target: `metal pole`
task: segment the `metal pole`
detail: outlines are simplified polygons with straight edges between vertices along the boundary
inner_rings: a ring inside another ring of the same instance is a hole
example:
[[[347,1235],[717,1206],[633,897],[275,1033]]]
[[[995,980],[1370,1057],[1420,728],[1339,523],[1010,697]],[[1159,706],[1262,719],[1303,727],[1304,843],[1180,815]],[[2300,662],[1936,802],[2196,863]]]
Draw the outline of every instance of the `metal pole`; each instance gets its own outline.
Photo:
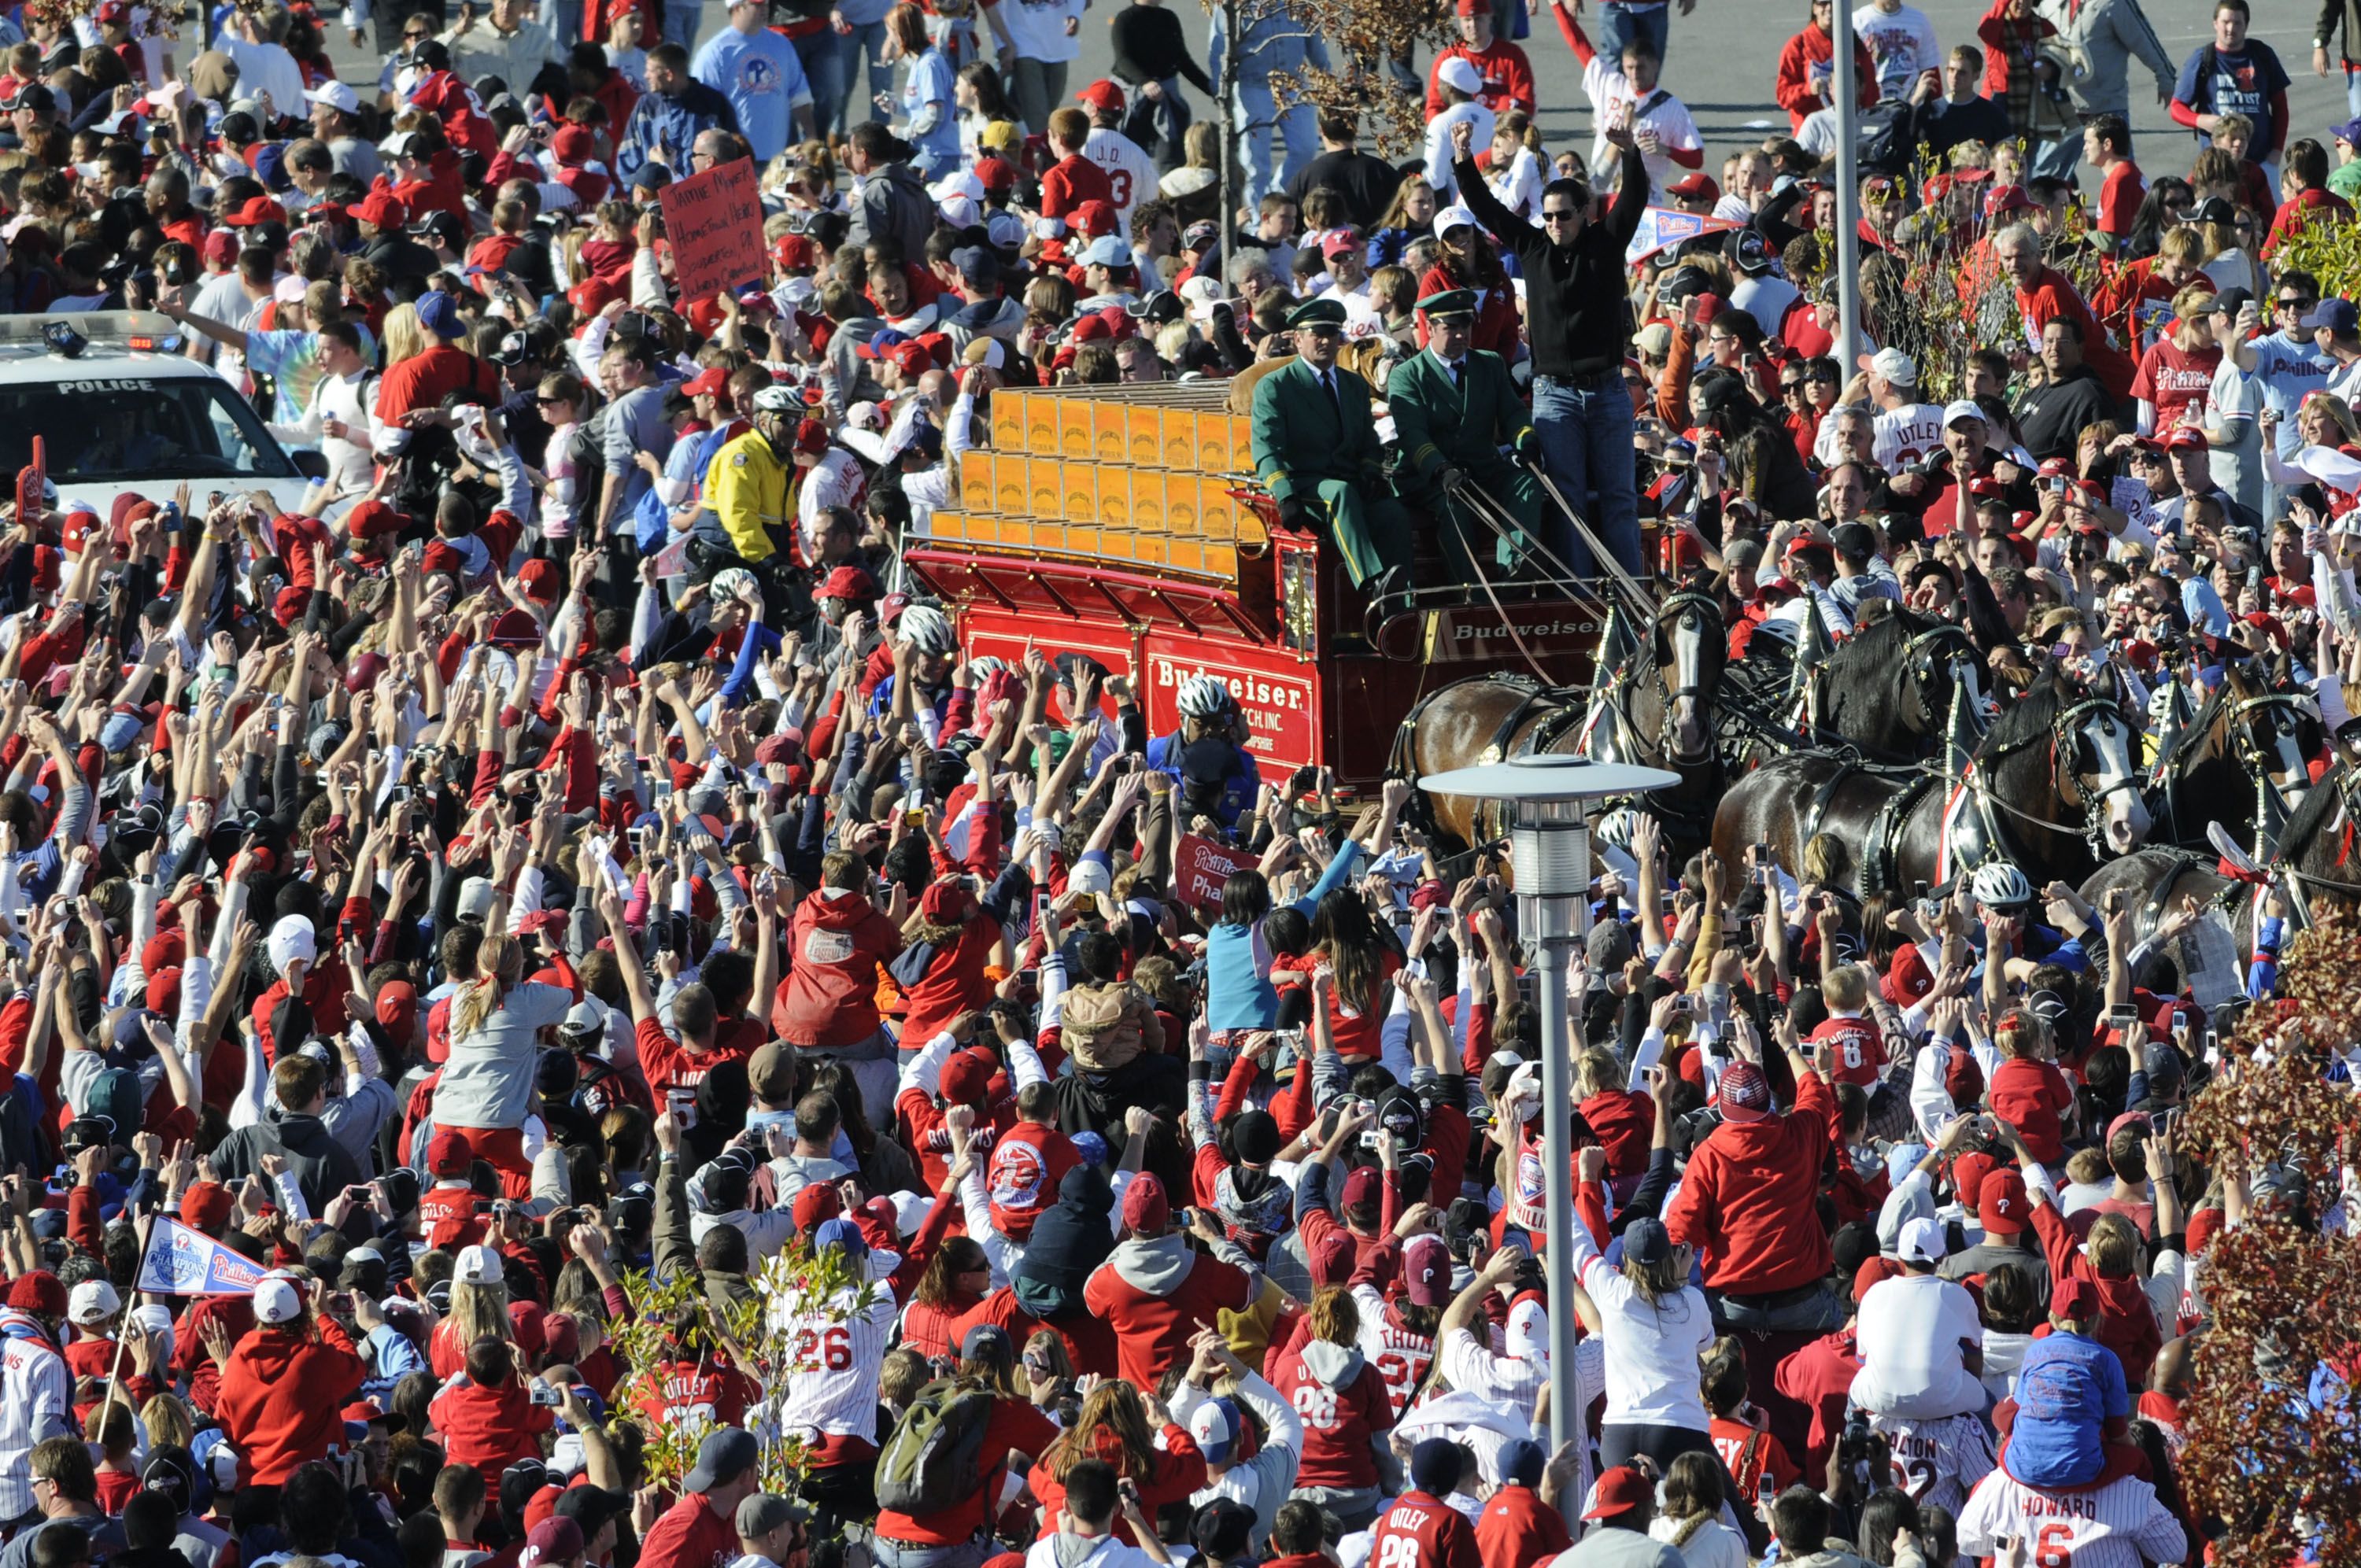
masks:
[[[1860,217],[1857,159],[1857,95],[1855,48],[1850,0],[1837,0],[1831,7],[1833,53],[1832,98],[1837,120],[1836,214],[1839,321],[1836,345],[1841,376],[1850,377],[1860,352],[1860,324],[1857,231]]]
[[[1575,1374],[1577,1319],[1571,1306],[1574,1285],[1566,1238],[1576,1222],[1573,1202],[1575,1153],[1571,1140],[1571,1056],[1580,1044],[1570,1037],[1568,982],[1570,949],[1586,937],[1589,921],[1586,877],[1569,895],[1559,891],[1556,878],[1543,878],[1537,883],[1550,893],[1522,897],[1521,914],[1536,944],[1536,1006],[1541,1015],[1545,1224],[1552,1243],[1543,1252],[1544,1279],[1549,1304],[1552,1448],[1581,1439],[1584,1420]],[[1521,803],[1515,842],[1519,873],[1532,873],[1546,863],[1587,862],[1587,821],[1580,801]],[[1519,874],[1520,886],[1536,886],[1530,874]]]

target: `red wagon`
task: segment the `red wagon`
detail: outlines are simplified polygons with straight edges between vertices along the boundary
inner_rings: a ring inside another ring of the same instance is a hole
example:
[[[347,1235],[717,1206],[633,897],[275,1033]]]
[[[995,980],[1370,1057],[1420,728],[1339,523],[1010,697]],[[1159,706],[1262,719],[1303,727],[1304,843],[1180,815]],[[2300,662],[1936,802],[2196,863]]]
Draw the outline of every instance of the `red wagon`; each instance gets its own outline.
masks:
[[[1334,552],[1315,536],[1279,526],[1274,504],[1254,478],[1246,416],[1233,406],[1228,384],[1210,381],[997,391],[992,400],[990,449],[961,457],[959,499],[906,553],[913,579],[955,609],[967,651],[1016,660],[1029,641],[1045,652],[1084,652],[1114,670],[1134,670],[1152,734],[1176,727],[1175,695],[1184,680],[1207,673],[1229,685],[1254,731],[1249,743],[1267,778],[1279,783],[1305,763],[1330,766],[1340,781],[1366,787],[1385,775],[1398,728],[1423,695],[1467,676],[1512,673],[1561,687],[1587,685],[1607,612],[1584,582],[1503,582],[1489,594],[1447,586],[1432,538],[1422,538],[1412,603],[1376,621]]]

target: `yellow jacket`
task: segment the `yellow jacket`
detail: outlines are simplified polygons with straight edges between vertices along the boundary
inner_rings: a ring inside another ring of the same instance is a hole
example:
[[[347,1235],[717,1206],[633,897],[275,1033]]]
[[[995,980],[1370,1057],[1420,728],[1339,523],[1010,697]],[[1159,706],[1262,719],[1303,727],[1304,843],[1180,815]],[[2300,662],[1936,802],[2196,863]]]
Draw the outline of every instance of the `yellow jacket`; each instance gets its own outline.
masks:
[[[704,477],[703,504],[716,515],[740,557],[751,563],[763,561],[774,553],[774,531],[786,523],[793,467],[777,455],[763,433],[751,430],[718,448]]]

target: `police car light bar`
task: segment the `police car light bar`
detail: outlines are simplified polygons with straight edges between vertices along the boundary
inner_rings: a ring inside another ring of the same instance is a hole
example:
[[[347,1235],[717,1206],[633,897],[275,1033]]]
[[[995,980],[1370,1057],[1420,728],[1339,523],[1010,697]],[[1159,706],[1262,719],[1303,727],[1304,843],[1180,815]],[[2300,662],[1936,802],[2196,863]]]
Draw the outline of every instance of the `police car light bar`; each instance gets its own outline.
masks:
[[[165,349],[179,337],[179,328],[170,318],[152,311],[59,313],[0,316],[0,348],[47,347],[47,334],[52,323],[63,323],[93,346],[116,347],[134,352],[154,352]]]

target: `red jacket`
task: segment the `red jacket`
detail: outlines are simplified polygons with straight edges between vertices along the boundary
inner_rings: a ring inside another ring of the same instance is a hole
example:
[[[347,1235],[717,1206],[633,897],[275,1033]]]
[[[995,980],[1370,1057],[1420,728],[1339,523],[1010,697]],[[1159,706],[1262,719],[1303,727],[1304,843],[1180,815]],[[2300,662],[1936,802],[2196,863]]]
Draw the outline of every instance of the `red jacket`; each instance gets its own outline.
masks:
[[[1579,1113],[1608,1152],[1609,1176],[1619,1177],[1640,1174],[1647,1168],[1654,1127],[1653,1101],[1643,1092],[1606,1091],[1587,1097],[1578,1106]]]
[[[840,1049],[867,1040],[878,1033],[878,969],[900,952],[904,944],[896,926],[857,890],[835,895],[824,890],[808,894],[797,906],[789,931],[790,970],[777,990],[770,1022],[779,1037],[802,1049]]]
[[[1821,1471],[1842,1427],[1852,1379],[1861,1365],[1853,1331],[1849,1328],[1808,1343],[1781,1362],[1774,1379],[1777,1392],[1809,1408],[1811,1415],[1805,1462],[1807,1475]]]
[[[1503,1485],[1487,1502],[1474,1530],[1483,1568],[1526,1568],[1571,1547],[1571,1536],[1558,1509],[1543,1503],[1534,1490],[1517,1484]]]
[[[1056,1203],[1060,1182],[1080,1159],[1069,1137],[1053,1126],[1018,1121],[1005,1131],[994,1143],[987,1168],[986,1182],[993,1225],[1012,1242],[1028,1241],[1036,1218]]]
[[[1799,129],[1808,115],[1828,105],[1828,98],[1812,80],[1813,67],[1828,68],[1833,58],[1833,40],[1829,34],[1809,24],[1787,40],[1777,66],[1775,100],[1791,114],[1791,129]],[[1864,42],[1855,36],[1855,72],[1858,106],[1867,108],[1876,104],[1880,92],[1875,64]]]
[[[936,950],[922,978],[904,993],[906,1008],[901,1037],[904,1051],[918,1050],[950,1025],[960,1014],[988,1006],[994,996],[994,985],[986,971],[990,957],[1002,934],[1001,925],[991,915],[981,913],[972,916],[954,939]]]
[[[447,1383],[430,1403],[430,1416],[445,1447],[448,1463],[472,1464],[490,1475],[522,1458],[541,1456],[538,1434],[553,1427],[551,1408],[532,1404],[528,1388],[512,1377],[492,1387],[483,1387],[464,1374]]]
[[[1391,1430],[1395,1420],[1382,1376],[1356,1348],[1308,1338],[1301,1347],[1282,1354],[1274,1368],[1273,1386],[1302,1419],[1303,1435],[1296,1486],[1354,1488],[1376,1486],[1378,1479],[1370,1441]]]
[[[2143,1388],[2163,1340],[2153,1308],[2136,1277],[2109,1277],[2099,1275],[2082,1252],[2075,1232],[2052,1203],[2042,1198],[2033,1203],[2033,1225],[2041,1240],[2053,1287],[2070,1277],[2090,1280],[2098,1291],[2102,1314],[2092,1337],[2115,1353],[2122,1363],[2127,1388]]]
[[[995,1398],[982,1441],[985,1467],[977,1489],[950,1509],[920,1518],[882,1509],[876,1520],[876,1533],[890,1540],[928,1545],[951,1545],[972,1538],[986,1521],[986,1506],[996,1501],[1001,1488],[1000,1475],[1013,1452],[1037,1459],[1058,1436],[1058,1428],[1026,1399],[1003,1396]]]
[[[1446,107],[1437,74],[1443,62],[1455,58],[1467,60],[1484,81],[1477,101],[1496,114],[1516,106],[1530,115],[1536,111],[1538,102],[1533,71],[1526,52],[1516,44],[1498,37],[1480,52],[1460,41],[1439,52],[1431,65],[1424,108],[1429,120],[1441,115]]]
[[[270,1325],[257,1328],[236,1344],[225,1367],[212,1407],[228,1442],[240,1456],[238,1485],[280,1486],[302,1463],[327,1458],[330,1448],[344,1442],[343,1407],[355,1396],[368,1371],[342,1328],[328,1319],[320,1319],[315,1329]]]
[[[1216,1310],[1242,1310],[1253,1297],[1253,1284],[1245,1272],[1217,1258],[1188,1252],[1178,1236],[1169,1236],[1158,1242],[1126,1241],[1088,1277],[1083,1299],[1092,1315],[1106,1322],[1116,1336],[1118,1376],[1140,1388],[1153,1388],[1201,1327],[1213,1325]]]
[[[1993,1113],[2015,1127],[2026,1144],[2045,1165],[2064,1159],[2061,1113],[2073,1104],[2073,1089],[2055,1063],[2024,1059],[2002,1060],[1991,1077],[1989,1103]]]
[[[1837,1113],[1833,1092],[1817,1074],[1805,1073],[1798,1083],[1795,1109],[1752,1123],[1724,1122],[1695,1151],[1666,1223],[1675,1241],[1700,1248],[1707,1286],[1725,1294],[1759,1295],[1804,1287],[1827,1276],[1833,1266],[1829,1240],[1816,1212],[1820,1177]]]

